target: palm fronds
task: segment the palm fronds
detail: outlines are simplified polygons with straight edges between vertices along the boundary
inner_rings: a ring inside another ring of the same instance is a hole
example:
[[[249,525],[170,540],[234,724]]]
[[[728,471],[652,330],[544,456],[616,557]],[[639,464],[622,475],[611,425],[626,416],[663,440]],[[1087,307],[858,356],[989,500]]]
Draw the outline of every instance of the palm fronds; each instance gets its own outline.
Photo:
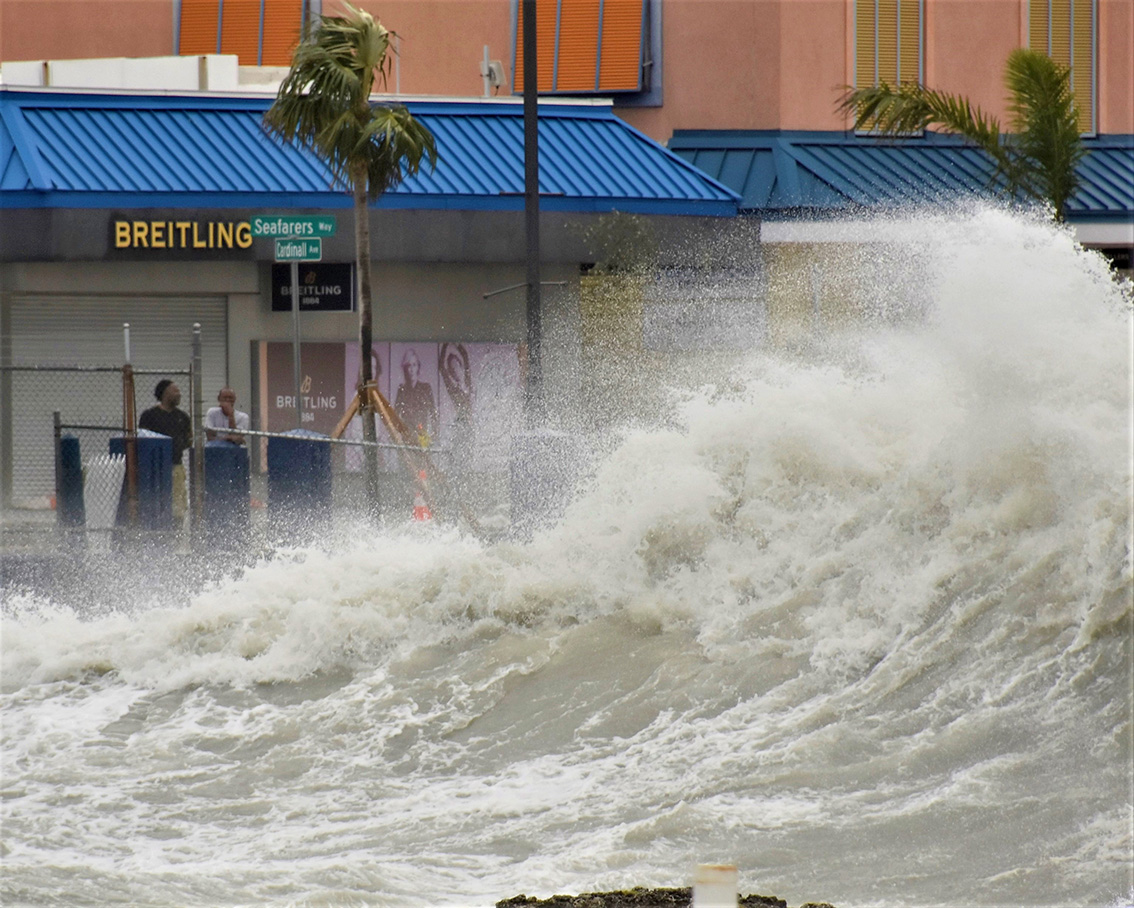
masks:
[[[366,194],[373,199],[418,171],[423,161],[434,167],[438,158],[432,134],[401,105],[370,105],[369,97],[377,82],[384,84],[389,65],[389,32],[368,13],[345,4],[344,16],[322,16],[296,49],[289,72],[281,84],[277,97],[263,119],[267,131],[285,142],[295,142],[315,153],[327,164],[337,184],[353,190],[355,174],[365,172],[367,176]]]
[[[860,129],[869,124],[880,133],[890,135],[920,132],[933,125],[942,126],[946,131],[961,133],[991,153],[999,147],[1000,128],[997,120],[971,104],[963,97],[933,90],[914,84],[904,84],[892,87],[883,82],[878,85],[849,92],[840,103],[840,110],[852,112],[856,115],[855,128]]]
[[[1071,89],[1069,70],[1043,55],[1021,49],[1010,54],[1007,62],[1005,80],[1010,93],[1009,109],[1012,116],[1013,133],[1011,146],[1020,160],[1034,196],[1051,200],[1057,219],[1062,220],[1066,203],[1078,186],[1076,170],[1085,152],[1079,133],[1078,114]]]
[[[855,116],[854,129],[868,127],[883,135],[898,136],[918,133],[932,126],[959,135],[986,152],[997,165],[992,181],[1003,179],[1005,189],[1013,195],[1021,193],[1050,204],[1057,220],[1063,219],[1066,204],[1078,184],[1074,172],[1084,152],[1078,131],[1077,114],[1070,88],[1069,71],[1042,54],[1020,47],[1008,57],[1004,79],[1009,93],[1012,133],[1002,134],[999,122],[963,97],[909,83],[893,87],[886,84],[845,91],[837,106],[840,111]]]

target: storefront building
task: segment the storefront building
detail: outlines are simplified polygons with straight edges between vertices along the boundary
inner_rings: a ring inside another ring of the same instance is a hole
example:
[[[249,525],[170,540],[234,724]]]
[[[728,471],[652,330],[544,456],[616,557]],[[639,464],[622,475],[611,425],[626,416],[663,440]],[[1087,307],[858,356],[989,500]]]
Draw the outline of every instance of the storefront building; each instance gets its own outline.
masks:
[[[305,152],[273,142],[260,127],[268,96],[0,89],[0,321],[3,365],[122,365],[122,323],[130,323],[132,365],[147,372],[186,369],[195,324],[202,337],[201,395],[208,406],[222,386],[231,386],[259,429],[292,429],[297,418],[291,354],[295,337],[289,264],[278,263],[274,238],[252,236],[257,214],[317,215],[335,226],[323,240],[319,258],[299,266],[303,426],[327,433],[343,415],[358,368],[354,224],[350,195],[335,188],[323,165]],[[436,138],[440,162],[383,196],[371,210],[375,354],[391,401],[397,393],[396,376],[409,357],[418,359],[443,411],[441,361],[452,352],[473,370],[509,349],[516,382],[525,338],[522,105],[505,101],[430,101],[409,106]],[[735,216],[738,196],[614,117],[606,103],[540,105],[542,276],[549,394],[571,392],[555,378],[577,325],[579,264],[587,259],[585,225],[614,209],[672,225]],[[36,388],[3,385],[6,500],[20,499],[50,487],[50,477],[22,473],[10,440],[31,436],[50,446],[50,410],[35,404]],[[120,420],[120,402],[113,393],[79,388],[62,406],[71,421]],[[149,388],[138,387],[139,407],[148,406]]]
[[[1068,220],[1082,243],[1102,250],[1123,271],[1134,251],[1134,222],[1129,187],[1134,180],[1134,5],[1127,0],[808,0],[605,0],[537,0],[539,93],[563,99],[606,98],[618,118],[690,160],[743,197],[742,213],[767,221],[797,221],[790,234],[803,242],[814,219],[849,218],[910,203],[929,208],[986,191],[989,159],[949,137],[929,132],[914,140],[886,143],[851,129],[853,118],[838,105],[845,88],[912,82],[962,97],[1011,128],[1003,66],[1012,49],[1023,46],[1045,53],[1068,68],[1088,154],[1080,175],[1084,186],[1068,210]],[[172,54],[195,76],[217,54],[234,61],[230,73],[209,72],[199,87],[268,85],[282,73],[303,21],[333,6],[320,0],[247,0],[219,5],[208,0],[90,0],[82,9],[80,29],[36,30],[31,10],[64,0],[7,0],[6,30],[0,41],[1,78],[10,84],[67,84],[66,79],[98,80],[98,68],[128,70],[133,56]],[[387,89],[397,94],[508,97],[522,86],[522,5],[516,0],[358,0],[397,35]]]
[[[832,223],[884,210],[945,205],[986,192],[989,161],[953,138],[934,134],[888,142],[855,131],[838,101],[845,88],[911,81],[964,97],[1007,124],[1004,60],[1016,46],[1042,51],[1069,68],[1088,153],[1067,219],[1079,240],[1108,254],[1118,271],[1128,269],[1134,249],[1134,8],[1128,0],[810,0],[539,0],[538,86],[552,118],[541,150],[568,149],[561,163],[549,161],[541,177],[544,278],[567,285],[546,287],[547,332],[569,332],[580,316],[571,288],[590,253],[579,240],[586,221],[604,211],[632,211],[666,224],[721,212],[668,186],[669,167],[657,170],[596,139],[601,131],[662,143],[702,172],[701,181],[759,229],[770,277],[761,287],[766,317],[789,335],[834,283],[814,265],[830,256]],[[285,70],[303,22],[334,6],[322,0],[87,0],[4,0],[0,36],[0,79],[6,86],[0,149],[0,296],[6,358],[14,355],[13,329],[27,355],[118,361],[120,321],[159,311],[145,300],[160,298],[172,322],[136,339],[137,359],[153,354],[157,369],[184,350],[185,324],[199,321],[206,338],[205,387],[227,379],[250,409],[266,411],[260,344],[289,342],[290,316],[272,308],[272,245],[239,232],[254,214],[267,211],[338,212],[338,233],[324,242],[323,264],[345,266],[352,260],[349,203],[318,166],[283,157],[260,135],[251,112],[243,129],[183,133],[108,139],[69,170],[66,161],[105,127],[70,112],[49,124],[45,114],[16,112],[17,85],[155,86],[153,71],[219,106],[253,102],[211,93],[259,90],[261,110]],[[454,125],[449,147],[463,149],[434,175],[391,194],[373,210],[372,253],[376,262],[375,325],[384,342],[518,343],[523,337],[523,293],[490,294],[523,281],[519,113],[521,6],[518,0],[357,0],[397,35],[386,90],[405,98],[448,95],[508,116],[488,117],[499,128],[465,131],[468,119],[411,99],[412,109]],[[301,321],[304,343],[342,343],[355,332],[355,316],[320,297]],[[81,349],[57,337],[59,320],[83,327]],[[322,267],[307,271],[316,290],[342,282]],[[44,29],[40,23],[55,14],[68,16],[68,29]],[[594,131],[565,138],[559,127],[568,122]],[[18,138],[38,117],[44,122],[35,139]]]

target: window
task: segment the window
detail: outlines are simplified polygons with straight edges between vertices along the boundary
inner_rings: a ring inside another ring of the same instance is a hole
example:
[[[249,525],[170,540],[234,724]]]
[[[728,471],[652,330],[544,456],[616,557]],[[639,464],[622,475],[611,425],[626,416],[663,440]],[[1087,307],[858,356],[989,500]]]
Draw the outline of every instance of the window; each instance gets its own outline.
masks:
[[[892,86],[904,83],[923,83],[923,12],[924,0],[855,0],[855,87],[863,88],[884,82]]]
[[[1070,69],[1072,92],[1080,114],[1080,132],[1091,133],[1095,132],[1096,102],[1096,0],[1028,0],[1028,39],[1030,48],[1045,53],[1058,63]]]
[[[304,18],[311,10],[311,0],[180,0],[179,8],[177,44],[180,55],[217,54],[236,54],[240,65],[251,66],[290,66],[292,52],[298,43]]]
[[[638,93],[650,90],[652,71],[661,69],[650,64],[651,49],[652,17],[659,15],[660,0],[537,0],[537,55],[539,92],[554,94],[609,94]],[[522,0],[517,0],[515,15],[513,85],[515,91],[522,91],[523,81],[522,36],[523,23]]]

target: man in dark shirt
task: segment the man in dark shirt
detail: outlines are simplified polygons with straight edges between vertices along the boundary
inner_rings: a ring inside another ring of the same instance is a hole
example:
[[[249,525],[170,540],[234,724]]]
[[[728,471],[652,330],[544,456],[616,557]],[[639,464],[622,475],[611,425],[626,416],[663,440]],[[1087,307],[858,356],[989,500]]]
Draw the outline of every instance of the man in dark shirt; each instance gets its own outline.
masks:
[[[190,418],[186,413],[178,408],[181,398],[181,393],[177,385],[168,379],[163,379],[157,383],[154,393],[159,403],[143,412],[139,421],[139,428],[144,429],[168,436],[173,439],[173,464],[180,464],[183,452],[192,444],[192,430]]]
[[[189,416],[178,408],[181,398],[179,387],[169,379],[163,379],[156,384],[154,393],[159,403],[143,412],[139,420],[139,428],[168,436],[172,439],[173,481],[173,510],[175,518],[180,519],[185,513],[187,505],[187,493],[185,471],[182,462],[182,454],[192,443],[192,428]]]

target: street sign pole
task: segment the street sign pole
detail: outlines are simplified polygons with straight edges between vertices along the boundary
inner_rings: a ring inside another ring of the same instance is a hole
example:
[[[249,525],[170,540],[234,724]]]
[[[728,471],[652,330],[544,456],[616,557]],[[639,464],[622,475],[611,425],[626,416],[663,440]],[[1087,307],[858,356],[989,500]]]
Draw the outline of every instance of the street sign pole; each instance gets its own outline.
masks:
[[[298,428],[302,428],[301,355],[301,348],[298,277],[298,260],[293,260],[290,264],[291,297],[293,321],[293,360],[296,418]]]
[[[250,221],[251,235],[255,238],[273,238],[275,242],[275,262],[290,262],[291,299],[293,322],[293,374],[297,428],[302,428],[303,419],[299,284],[298,265],[300,261],[320,261],[322,256],[322,238],[333,236],[338,228],[335,216],[290,215],[286,214],[261,214],[253,216]]]

